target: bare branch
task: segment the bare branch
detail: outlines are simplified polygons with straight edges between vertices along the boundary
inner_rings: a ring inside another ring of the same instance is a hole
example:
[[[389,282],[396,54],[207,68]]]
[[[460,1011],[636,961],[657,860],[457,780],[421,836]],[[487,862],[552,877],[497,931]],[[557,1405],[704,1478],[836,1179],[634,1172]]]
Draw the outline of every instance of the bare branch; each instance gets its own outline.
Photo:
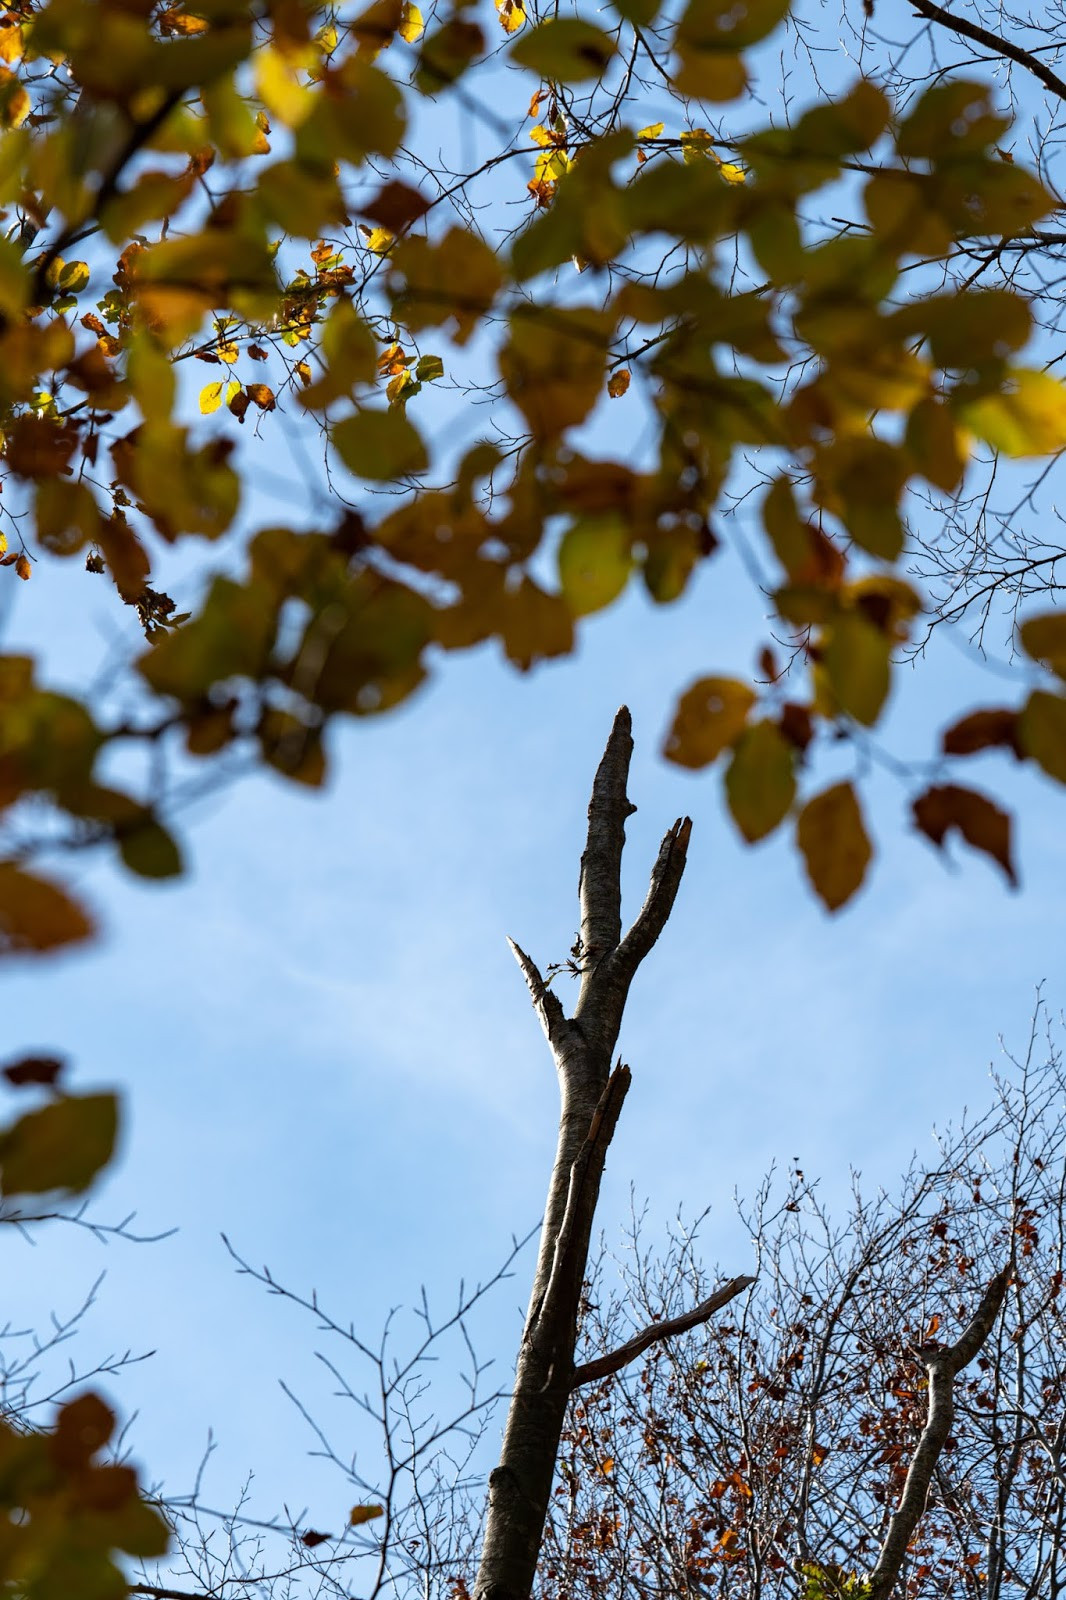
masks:
[[[612,964],[625,981],[629,980],[658,939],[671,912],[685,866],[692,825],[691,818],[683,817],[677,820],[662,841],[651,875],[647,896],[639,914],[619,946]]]
[[[565,1012],[561,1002],[545,982],[537,966],[513,939],[508,938],[508,943],[524,976],[549,1045],[554,1043],[553,1031],[565,1024]]]
[[[574,1372],[571,1385],[573,1389],[611,1375],[629,1364],[653,1344],[682,1333],[707,1321],[716,1312],[757,1281],[753,1276],[741,1275],[733,1278],[694,1308],[687,1312],[651,1325],[610,1353],[577,1367]]]
[[[585,984],[598,961],[615,949],[621,936],[621,904],[620,871],[626,818],[636,809],[626,796],[626,785],[633,746],[629,708],[621,707],[616,717],[594,780],[588,811],[587,846],[582,856],[579,885],[581,914],[580,936],[584,959],[588,963]]]
[[[991,1332],[1013,1273],[1009,1265],[992,1278],[970,1323],[958,1341],[952,1346],[926,1345],[918,1352],[927,1369],[929,1398],[927,1421],[915,1450],[898,1507],[891,1518],[878,1560],[869,1580],[869,1600],[886,1600],[896,1585],[908,1547],[926,1505],[930,1484],[954,1418],[954,1378],[975,1356]]]
[[[1022,66],[1059,97],[1066,100],[1066,82],[1031,52],[1003,38],[986,28],[956,14],[930,0],[911,0],[912,8],[924,18],[947,28],[957,34],[983,46],[995,54],[1009,59]]]

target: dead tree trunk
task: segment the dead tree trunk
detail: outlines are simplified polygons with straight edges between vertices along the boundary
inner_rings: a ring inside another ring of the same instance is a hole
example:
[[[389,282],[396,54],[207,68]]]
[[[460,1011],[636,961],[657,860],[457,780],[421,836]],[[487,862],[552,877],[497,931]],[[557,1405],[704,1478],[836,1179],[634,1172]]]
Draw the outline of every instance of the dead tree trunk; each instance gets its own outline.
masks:
[[[612,1353],[575,1367],[578,1309],[605,1158],[631,1078],[627,1065],[611,1065],[630,983],[668,920],[684,868],[691,827],[688,817],[677,820],[662,840],[645,903],[626,935],[622,934],[620,872],[626,818],[635,810],[625,793],[632,747],[630,714],[620,709],[594,780],[579,884],[580,929],[576,955],[583,976],[574,1015],[570,1018],[532,960],[512,942],[555,1061],[562,1096],[559,1131],[529,1308],[523,1334],[500,1460],[489,1479],[489,1505],[474,1600],[528,1600],[534,1580],[566,1407],[573,1388],[618,1369],[654,1342],[703,1321],[755,1280],[738,1276],[686,1316],[653,1326]]]

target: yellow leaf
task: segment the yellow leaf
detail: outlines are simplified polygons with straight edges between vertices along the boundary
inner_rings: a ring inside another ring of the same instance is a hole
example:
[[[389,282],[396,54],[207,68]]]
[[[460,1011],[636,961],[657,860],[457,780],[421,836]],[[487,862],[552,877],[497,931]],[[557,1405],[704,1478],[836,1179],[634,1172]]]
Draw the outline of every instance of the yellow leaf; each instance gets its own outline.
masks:
[[[381,255],[385,255],[395,241],[395,235],[389,230],[383,227],[369,229],[360,223],[360,231],[366,240],[366,246],[371,252]]]
[[[383,1515],[383,1506],[375,1504],[353,1506],[351,1510],[349,1520],[350,1526],[357,1526]]]
[[[257,92],[268,110],[288,127],[294,129],[304,122],[314,108],[316,97],[308,87],[299,81],[297,74],[299,67],[307,64],[298,57],[294,58],[271,45],[266,45],[254,53]]]
[[[660,121],[654,124],[648,126],[639,131],[637,135],[637,140],[655,139],[662,135],[664,128],[664,123]]]
[[[689,164],[710,158],[712,154],[712,138],[707,129],[698,128],[681,134],[680,139],[684,163]]]
[[[741,167],[734,163],[718,161],[717,163],[719,172],[723,179],[731,184],[744,184],[746,180],[746,171]]]
[[[624,589],[632,568],[632,539],[623,522],[615,515],[579,519],[563,535],[557,558],[561,589],[572,614],[577,616],[590,614],[611,603]]]
[[[86,262],[80,261],[72,261],[64,265],[58,275],[57,286],[60,290],[66,293],[78,293],[88,285],[90,278],[90,270]]]
[[[554,148],[545,151],[535,159],[534,180],[537,183],[555,183],[570,170],[572,163],[570,158],[563,149]]]
[[[206,385],[201,391],[199,398],[199,408],[201,413],[207,415],[220,409],[222,403],[224,384],[220,381]]]
[[[222,363],[233,364],[238,359],[239,351],[237,346],[229,343],[221,343],[216,347],[214,352]]]
[[[417,5],[409,1],[404,6],[398,31],[401,37],[409,44],[415,43],[422,35],[424,31],[424,22],[422,14]]]
[[[835,911],[849,900],[861,885],[872,855],[858,802],[851,784],[843,781],[815,796],[804,806],[797,820],[797,842],[803,855],[811,884],[829,911]]]
[[[749,713],[757,699],[750,685],[739,680],[720,677],[705,677],[694,683],[679,700],[673,724],[666,740],[663,753],[670,761],[691,769],[697,769],[707,765],[738,739],[746,727]]]
[[[1009,376],[1009,387],[1005,392],[986,396],[960,408],[961,420],[968,429],[994,448],[1011,457],[1037,456],[1054,453],[1066,447],[1066,388],[1050,374],[1036,370],[1016,369]]]
[[[506,33],[510,35],[517,32],[524,26],[527,20],[526,12],[520,0],[496,0],[496,8],[502,25]]]

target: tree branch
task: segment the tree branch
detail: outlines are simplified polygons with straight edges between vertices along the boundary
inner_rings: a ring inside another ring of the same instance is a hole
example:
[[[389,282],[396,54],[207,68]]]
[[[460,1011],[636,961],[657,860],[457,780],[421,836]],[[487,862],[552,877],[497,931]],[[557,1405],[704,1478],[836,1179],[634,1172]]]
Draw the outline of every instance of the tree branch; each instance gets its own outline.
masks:
[[[647,896],[639,914],[618,947],[611,963],[627,983],[656,942],[670,915],[685,866],[692,825],[690,817],[678,819],[664,837],[651,874]]]
[[[559,1027],[565,1025],[565,1012],[561,1002],[545,982],[537,966],[513,939],[508,938],[508,943],[524,976],[549,1045],[554,1045]]]
[[[940,24],[957,34],[983,46],[994,53],[1015,62],[1027,70],[1059,97],[1066,100],[1066,82],[1031,52],[1002,38],[990,30],[950,11],[930,0],[911,0],[912,8],[926,20]]]
[[[930,1484],[954,1418],[954,1378],[976,1355],[992,1330],[1013,1272],[1010,1265],[992,1278],[972,1319],[954,1346],[926,1345],[917,1353],[927,1368],[929,1397],[927,1422],[914,1453],[899,1504],[890,1521],[878,1559],[869,1581],[869,1600],[887,1600],[897,1582],[910,1542],[926,1505]]]
[[[598,962],[616,947],[621,936],[621,901],[620,870],[626,818],[637,809],[627,800],[626,785],[633,747],[630,711],[620,707],[594,780],[588,811],[587,845],[581,859],[579,886],[581,922],[580,937],[586,972],[582,995]]]
[[[740,1275],[732,1279],[690,1311],[651,1325],[610,1353],[576,1367],[571,1382],[572,1389],[597,1381],[620,1370],[639,1356],[654,1343],[673,1337],[705,1322],[717,1311],[757,1281],[754,1276]]]

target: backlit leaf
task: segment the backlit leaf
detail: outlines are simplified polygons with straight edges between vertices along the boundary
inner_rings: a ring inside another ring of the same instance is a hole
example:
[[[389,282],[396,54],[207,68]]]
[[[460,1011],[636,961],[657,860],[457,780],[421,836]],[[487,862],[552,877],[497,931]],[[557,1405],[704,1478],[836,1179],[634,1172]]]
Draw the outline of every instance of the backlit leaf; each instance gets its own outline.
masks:
[[[220,381],[208,384],[201,390],[199,398],[199,408],[201,413],[207,415],[215,412],[220,409],[223,401],[223,394],[226,386],[224,382]]]
[[[1019,753],[1018,713],[1008,708],[978,709],[960,719],[943,732],[941,746],[945,754],[959,756],[975,754],[991,748],[1005,746]]]
[[[794,750],[774,723],[767,720],[752,725],[741,734],[725,777],[725,789],[729,809],[743,837],[750,843],[758,841],[774,830],[788,813],[795,795]]]
[[[608,382],[608,393],[611,398],[618,398],[625,394],[629,388],[631,380],[631,374],[629,369],[623,368],[613,373]]]
[[[400,25],[398,31],[401,37],[409,44],[415,43],[422,35],[424,31],[424,20],[419,7],[408,0],[403,9]]]
[[[890,689],[891,640],[856,610],[839,615],[827,630],[827,641],[822,652],[821,663],[837,707],[865,726],[871,726],[877,721]]]
[[[752,686],[740,680],[721,677],[705,677],[696,681],[679,699],[673,723],[665,741],[663,755],[674,763],[692,769],[705,767],[737,739],[746,727],[749,714],[757,699]]]
[[[862,883],[873,854],[852,784],[844,781],[814,796],[803,808],[797,820],[797,843],[803,855],[809,880],[828,910],[834,911],[849,901]]]
[[[402,410],[397,409],[383,412],[367,410],[358,412],[338,423],[333,430],[333,444],[347,467],[356,476],[372,481],[390,481],[424,471],[429,463],[425,447],[419,435]]]
[[[989,445],[1011,457],[1037,456],[1054,453],[1066,447],[1066,388],[1051,373],[1017,368],[1011,374],[1005,392],[985,396],[958,407],[959,416],[966,427]]]
[[[614,42],[604,31],[577,17],[553,17],[523,35],[512,48],[512,59],[518,64],[534,71],[547,80],[566,83],[598,78],[602,75],[615,52]]]
[[[563,536],[558,552],[558,569],[562,592],[572,613],[577,616],[589,614],[603,608],[619,595],[627,583],[632,567],[632,540],[619,517],[585,518],[573,524]]]
[[[527,21],[527,14],[520,0],[495,0],[496,8],[500,21],[506,33],[511,34],[520,31]]]

